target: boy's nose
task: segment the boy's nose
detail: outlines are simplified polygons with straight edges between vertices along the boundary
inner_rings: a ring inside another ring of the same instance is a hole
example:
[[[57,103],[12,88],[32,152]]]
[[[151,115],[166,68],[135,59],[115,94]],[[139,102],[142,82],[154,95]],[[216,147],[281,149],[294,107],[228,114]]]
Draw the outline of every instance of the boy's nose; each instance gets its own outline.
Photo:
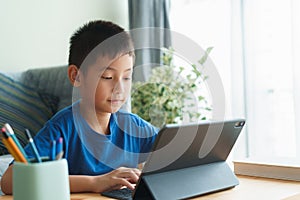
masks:
[[[114,89],[114,93],[123,93],[124,91],[124,85],[123,81],[120,80],[116,82]]]

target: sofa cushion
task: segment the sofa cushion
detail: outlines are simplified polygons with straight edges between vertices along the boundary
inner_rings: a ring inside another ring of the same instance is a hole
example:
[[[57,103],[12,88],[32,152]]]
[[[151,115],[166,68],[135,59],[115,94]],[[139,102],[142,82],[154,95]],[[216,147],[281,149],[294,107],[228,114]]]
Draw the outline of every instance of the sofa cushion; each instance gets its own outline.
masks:
[[[30,69],[22,73],[20,80],[24,85],[34,88],[38,91],[43,91],[49,94],[59,97],[59,99],[58,110],[59,110],[69,105],[71,105],[72,101],[72,86],[68,79],[67,72],[68,67],[66,66],[60,66],[58,67],[38,68],[34,69]]]
[[[28,143],[23,129],[27,128],[31,131],[33,135],[37,133],[41,128],[44,124],[57,110],[57,106],[58,98],[52,95],[50,95],[44,92],[39,92],[16,81],[0,73],[0,127],[2,127],[5,123],[9,123],[12,127],[21,144],[24,146]],[[0,145],[0,154],[6,154],[8,153],[1,140]]]

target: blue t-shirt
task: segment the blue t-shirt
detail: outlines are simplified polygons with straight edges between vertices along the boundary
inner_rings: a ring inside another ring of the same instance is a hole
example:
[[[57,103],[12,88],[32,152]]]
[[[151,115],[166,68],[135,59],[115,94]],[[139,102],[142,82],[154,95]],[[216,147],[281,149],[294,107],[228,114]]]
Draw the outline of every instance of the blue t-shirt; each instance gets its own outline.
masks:
[[[134,168],[140,163],[145,161],[156,137],[158,130],[149,123],[134,114],[123,111],[119,111],[112,114],[109,122],[110,134],[106,135],[95,132],[81,115],[79,111],[79,101],[70,106],[65,108],[52,117],[38,133],[33,139],[41,156],[50,156],[50,141],[63,137],[63,143],[64,157],[68,161],[69,175],[97,175],[106,173],[121,166]],[[27,145],[25,148],[28,157],[34,157],[30,147]]]

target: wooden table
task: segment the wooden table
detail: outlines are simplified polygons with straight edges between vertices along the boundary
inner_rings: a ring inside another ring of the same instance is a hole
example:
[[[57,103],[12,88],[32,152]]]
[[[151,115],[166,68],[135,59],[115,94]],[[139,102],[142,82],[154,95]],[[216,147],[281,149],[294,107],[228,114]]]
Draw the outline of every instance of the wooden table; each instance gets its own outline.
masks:
[[[193,199],[208,200],[208,199],[221,200],[232,200],[259,199],[257,200],[264,199],[270,199],[274,200],[278,199],[293,200],[300,199],[300,182],[292,181],[288,181],[272,179],[254,177],[242,176],[238,176],[240,184],[234,188],[227,190],[219,192],[201,196]],[[107,200],[111,198],[104,197],[99,194],[93,193],[79,193],[77,194],[71,194],[71,200]],[[13,200],[13,197],[9,195],[0,196],[0,200]]]

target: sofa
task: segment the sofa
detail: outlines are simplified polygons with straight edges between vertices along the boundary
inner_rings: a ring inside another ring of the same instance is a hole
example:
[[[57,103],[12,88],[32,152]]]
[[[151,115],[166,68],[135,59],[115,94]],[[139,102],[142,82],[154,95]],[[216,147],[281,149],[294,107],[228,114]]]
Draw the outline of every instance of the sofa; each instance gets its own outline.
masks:
[[[0,126],[2,127],[5,123],[9,123],[13,129],[22,146],[27,145],[27,140],[23,129],[28,128],[34,136],[44,124],[49,119],[58,111],[72,103],[72,86],[69,81],[67,75],[67,66],[59,66],[53,67],[30,69],[22,72],[14,73],[0,72]],[[11,161],[12,157],[0,141],[0,179]],[[0,196],[2,193],[0,187]]]
[[[67,66],[59,66],[55,67],[51,67],[31,69],[22,72],[14,73],[4,73],[0,71],[0,126],[2,127],[5,123],[9,123],[12,127],[22,146],[27,145],[27,140],[23,129],[28,128],[33,136],[41,129],[45,122],[53,116],[56,112],[69,105],[71,105],[72,101],[77,101],[78,94],[74,95],[72,87],[67,76]],[[12,159],[12,158],[0,139],[0,181],[2,176]],[[130,110],[130,100],[121,109]],[[2,194],[0,186],[0,195]]]

